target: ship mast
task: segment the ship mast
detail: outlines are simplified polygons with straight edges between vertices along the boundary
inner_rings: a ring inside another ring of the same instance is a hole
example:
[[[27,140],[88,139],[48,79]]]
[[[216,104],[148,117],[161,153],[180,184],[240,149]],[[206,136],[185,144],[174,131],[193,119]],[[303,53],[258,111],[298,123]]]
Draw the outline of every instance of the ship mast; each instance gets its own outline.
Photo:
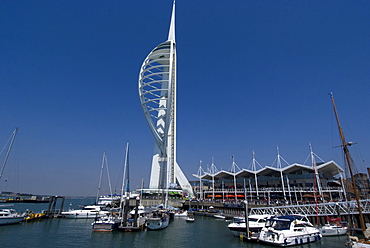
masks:
[[[352,186],[355,196],[358,208],[359,215],[361,227],[362,228],[364,232],[366,228],[361,206],[361,203],[359,199],[359,195],[357,187],[355,183],[355,178],[353,173],[352,162],[353,161],[349,152],[348,147],[352,144],[346,142],[342,128],[340,124],[340,123],[337,111],[334,99],[332,92],[330,95],[337,123],[340,136],[345,157],[348,167],[350,173]]]
[[[0,180],[2,176],[8,159],[11,151],[11,149],[17,133],[18,132],[18,128],[15,128],[15,129],[12,134],[11,137],[10,145],[9,145],[6,156],[5,157],[1,170],[0,175]]]

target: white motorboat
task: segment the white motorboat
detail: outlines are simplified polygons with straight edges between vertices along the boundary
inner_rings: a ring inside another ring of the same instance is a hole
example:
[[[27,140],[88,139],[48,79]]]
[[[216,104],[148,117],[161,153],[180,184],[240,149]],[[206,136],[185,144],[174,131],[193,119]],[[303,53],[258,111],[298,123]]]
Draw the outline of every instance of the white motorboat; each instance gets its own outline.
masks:
[[[121,196],[116,194],[112,194],[114,195],[101,196],[98,198],[98,202],[97,205],[112,206],[116,205],[114,204],[119,204],[119,202],[121,198]]]
[[[226,217],[222,214],[217,214],[213,216],[214,218],[221,219],[225,219]]]
[[[180,212],[176,212],[174,215],[174,217],[187,217],[188,215],[188,214],[187,210]]]
[[[248,223],[250,238],[253,239],[257,239],[261,230],[265,225],[267,219],[273,217],[270,215],[251,215],[249,216],[248,217]],[[228,227],[230,231],[234,234],[234,236],[240,237],[240,235],[246,236],[247,229],[244,217],[234,217],[234,222],[229,224]]]
[[[322,235],[323,236],[337,236],[344,235],[347,233],[348,229],[348,227],[346,226],[339,225],[331,223],[327,224],[325,224],[325,225],[319,228],[320,232]]]
[[[25,219],[24,215],[20,214],[19,214],[13,209],[0,209],[0,225],[4,225],[15,224],[19,223]]]
[[[188,216],[186,219],[187,222],[194,222],[195,220],[194,216]]]
[[[315,228],[308,220],[305,216],[293,215],[287,215],[285,216],[275,217],[268,219],[264,228],[262,228],[258,241],[272,245],[281,246],[286,246],[299,245],[307,243],[315,242],[321,239],[322,236],[318,228]]]
[[[156,210],[152,212],[152,213],[148,218],[146,221],[146,227],[150,230],[159,230],[168,227],[169,223],[169,218],[170,220],[168,213],[164,210]]]
[[[102,217],[109,213],[110,212],[106,210],[102,207],[104,206],[96,205],[90,205],[86,206],[81,209],[76,210],[70,209],[69,211],[65,211],[61,213],[63,217],[67,218],[78,219],[82,219],[97,218]]]
[[[341,218],[340,217],[336,218],[330,218],[328,215],[326,218],[327,222],[328,223],[321,227],[319,229],[323,237],[324,236],[337,236],[344,235],[348,232],[348,228],[347,223],[343,222],[341,222]]]
[[[121,217],[114,215],[108,215],[110,216],[106,216],[99,218],[92,223],[93,232],[94,231],[112,231],[116,229],[117,229],[121,222]]]

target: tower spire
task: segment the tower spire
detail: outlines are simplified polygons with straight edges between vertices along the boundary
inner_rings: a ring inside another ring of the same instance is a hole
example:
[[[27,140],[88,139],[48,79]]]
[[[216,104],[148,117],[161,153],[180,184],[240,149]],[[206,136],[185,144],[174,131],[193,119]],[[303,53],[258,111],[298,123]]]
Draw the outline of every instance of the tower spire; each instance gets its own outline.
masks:
[[[170,40],[175,42],[175,0],[174,0],[173,5],[171,21],[170,26],[168,37],[169,42]]]

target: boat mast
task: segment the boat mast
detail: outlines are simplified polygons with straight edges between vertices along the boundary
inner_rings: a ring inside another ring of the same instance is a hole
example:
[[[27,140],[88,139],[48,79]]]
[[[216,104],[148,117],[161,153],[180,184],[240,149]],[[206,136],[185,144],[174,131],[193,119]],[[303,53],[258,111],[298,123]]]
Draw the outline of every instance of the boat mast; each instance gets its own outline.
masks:
[[[102,177],[104,165],[106,161],[106,152],[104,152],[103,155],[101,167],[99,181],[97,194],[96,199],[96,204],[98,204],[100,192],[102,180]]]
[[[351,178],[352,187],[354,192],[358,208],[359,215],[360,219],[361,227],[365,232],[366,226],[365,228],[365,223],[362,211],[361,203],[359,199],[359,195],[356,184],[355,183],[355,178],[353,172],[352,163],[352,159],[348,149],[348,147],[350,144],[346,142],[342,128],[340,124],[335,102],[334,100],[333,93],[330,94],[330,95],[337,123],[340,136],[345,157],[349,170]]]
[[[5,166],[7,162],[8,158],[10,154],[11,149],[15,139],[18,129],[19,128],[15,128],[15,129],[12,134],[11,137],[11,141],[7,151],[7,153],[4,160],[1,170],[0,175],[0,179],[1,179],[3,172],[5,168]]]
[[[281,158],[279,150],[279,147],[277,146],[278,157],[277,158],[277,167],[280,171],[281,185],[282,183],[283,196],[286,203],[287,198],[286,200],[286,194],[285,190],[284,181],[282,169],[281,162],[280,158]]]
[[[315,179],[314,180],[314,195],[315,201],[316,217],[315,219],[316,223],[315,223],[318,227],[319,223],[318,208],[318,202],[317,187],[319,186],[320,180],[319,182],[319,177],[316,165],[315,156],[314,158],[314,153],[313,153],[311,144],[309,144],[310,152],[311,156],[312,166],[314,170]],[[321,195],[321,193],[319,190],[319,194]]]
[[[128,162],[129,156],[129,144],[127,141],[126,145],[125,154],[124,167],[122,183],[121,194],[122,197],[127,195],[128,197],[129,189],[129,179],[128,181],[129,175],[129,170],[128,166],[129,160]]]
[[[124,217],[126,206],[128,203],[129,194],[126,193],[129,191],[128,187],[129,183],[127,179],[128,179],[128,176],[127,177],[126,173],[128,174],[128,167],[127,169],[128,163],[129,143],[128,141],[126,144],[125,152],[124,167],[122,182],[121,190],[120,209],[121,210],[120,215],[122,219],[121,220],[121,224],[122,226],[127,223],[126,222],[124,219]]]

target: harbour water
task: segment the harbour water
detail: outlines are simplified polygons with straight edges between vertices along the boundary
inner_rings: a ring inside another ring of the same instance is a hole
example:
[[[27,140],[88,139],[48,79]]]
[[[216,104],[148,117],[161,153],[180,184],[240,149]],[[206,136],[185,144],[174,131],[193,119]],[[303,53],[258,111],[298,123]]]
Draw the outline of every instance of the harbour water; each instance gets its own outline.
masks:
[[[18,248],[22,247],[55,248],[75,247],[84,248],[108,248],[112,247],[149,248],[166,247],[170,248],[201,247],[224,248],[222,247],[235,248],[239,247],[248,248],[259,248],[272,247],[256,243],[248,243],[241,241],[238,237],[234,237],[231,232],[227,229],[227,223],[223,220],[210,217],[195,216],[195,223],[187,223],[184,218],[176,218],[172,220],[169,227],[163,230],[157,231],[127,232],[93,232],[90,224],[94,221],[90,219],[73,219],[57,218],[6,226],[0,226],[0,233],[1,247],[7,247]],[[346,236],[339,237],[325,237],[319,242],[293,247],[306,248],[320,247],[331,248],[345,247]],[[36,212],[47,209],[48,204],[41,203],[35,204],[17,203],[11,206],[19,212],[22,212],[28,209]],[[66,199],[64,210],[70,206],[76,208],[78,204],[88,204],[92,203],[74,199]]]

